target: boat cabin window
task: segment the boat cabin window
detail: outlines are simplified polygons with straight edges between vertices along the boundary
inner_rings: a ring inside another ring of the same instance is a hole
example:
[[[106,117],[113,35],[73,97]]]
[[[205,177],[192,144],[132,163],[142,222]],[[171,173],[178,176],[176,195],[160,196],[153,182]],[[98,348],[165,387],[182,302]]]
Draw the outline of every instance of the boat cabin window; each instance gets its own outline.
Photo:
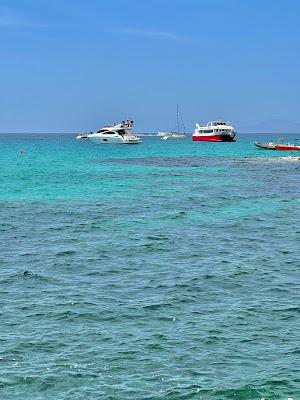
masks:
[[[106,135],[107,134],[113,134],[116,132],[112,131],[108,131],[104,129],[103,131],[103,129],[99,131],[96,133],[101,133]]]
[[[125,130],[120,130],[117,132],[121,135],[122,135],[126,134]]]

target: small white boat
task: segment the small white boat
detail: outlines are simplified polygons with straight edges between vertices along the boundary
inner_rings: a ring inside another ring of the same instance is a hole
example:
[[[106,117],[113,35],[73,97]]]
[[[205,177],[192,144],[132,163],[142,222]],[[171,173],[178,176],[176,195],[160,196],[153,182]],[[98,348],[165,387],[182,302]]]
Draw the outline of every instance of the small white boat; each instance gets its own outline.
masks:
[[[157,136],[161,137],[162,140],[166,140],[173,139],[177,140],[178,139],[185,139],[186,137],[185,133],[180,133],[180,121],[184,129],[185,128],[184,125],[182,117],[178,104],[177,105],[177,131],[158,131]]]
[[[76,139],[88,139],[88,133],[82,133],[78,135],[77,134]]]
[[[268,143],[262,143],[255,141],[255,146],[261,149],[276,150],[276,143],[275,143],[272,141],[271,141]]]
[[[133,126],[133,121],[127,119],[126,121],[123,121],[119,124],[105,126],[96,132],[88,134],[88,139],[92,140],[98,143],[105,144],[137,144],[141,143],[140,137],[136,136],[131,133],[131,130]]]
[[[157,132],[161,134],[161,135],[156,134],[158,135],[156,136],[161,136],[162,141],[163,140],[174,139],[185,139],[186,137],[186,135],[184,134],[179,134],[176,132]]]

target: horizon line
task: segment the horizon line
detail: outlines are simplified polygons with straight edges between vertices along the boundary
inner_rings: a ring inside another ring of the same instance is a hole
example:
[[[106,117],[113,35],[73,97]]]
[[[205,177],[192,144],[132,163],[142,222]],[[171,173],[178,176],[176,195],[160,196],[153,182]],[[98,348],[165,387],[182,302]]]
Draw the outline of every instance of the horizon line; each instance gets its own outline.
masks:
[[[54,132],[50,132],[52,131],[46,132],[47,131],[43,132],[0,132],[0,135],[7,134],[20,134],[24,135],[29,134],[78,134],[79,132],[80,131],[66,132],[68,131],[60,132],[58,131]],[[288,135],[295,134],[300,134],[300,130],[299,132],[289,132],[287,131],[283,132],[265,131],[240,131],[236,133],[239,134],[274,134],[272,135],[278,134],[282,135],[283,134],[290,134]],[[157,133],[157,131],[143,131],[139,132],[136,132],[136,134],[152,135]],[[193,132],[185,132],[185,134],[193,134]]]

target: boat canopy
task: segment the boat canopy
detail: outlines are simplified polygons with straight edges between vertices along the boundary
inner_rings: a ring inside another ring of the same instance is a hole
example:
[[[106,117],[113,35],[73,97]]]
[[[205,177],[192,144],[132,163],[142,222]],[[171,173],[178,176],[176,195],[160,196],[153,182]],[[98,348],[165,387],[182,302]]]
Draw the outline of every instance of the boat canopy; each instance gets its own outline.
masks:
[[[212,121],[210,122],[206,125],[210,126],[214,126],[225,125],[225,126],[228,124],[222,121]]]

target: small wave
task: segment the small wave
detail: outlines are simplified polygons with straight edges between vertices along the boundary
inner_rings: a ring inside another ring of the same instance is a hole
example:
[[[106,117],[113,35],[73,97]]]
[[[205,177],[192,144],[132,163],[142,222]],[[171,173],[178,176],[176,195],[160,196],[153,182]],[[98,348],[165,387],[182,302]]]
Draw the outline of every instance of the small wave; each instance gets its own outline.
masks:
[[[22,271],[17,274],[13,275],[10,277],[11,279],[20,278],[24,280],[32,279],[35,280],[40,280],[46,282],[55,283],[59,282],[57,280],[52,277],[45,276],[38,273],[33,272],[29,270],[26,270]]]
[[[161,303],[159,304],[152,304],[143,306],[143,309],[152,310],[156,310],[160,308],[167,307],[172,307],[172,304],[168,303]]]
[[[8,223],[3,222],[1,223],[0,224],[0,231],[5,231],[9,230],[16,229],[16,226],[12,225],[14,224]]]
[[[173,220],[182,219],[186,217],[187,213],[185,211],[181,211],[177,213],[176,214],[163,216],[158,219],[162,220]]]
[[[35,280],[37,281],[38,279],[41,283],[45,283],[58,284],[59,282],[60,281],[54,278],[36,273],[34,273],[28,270],[27,270],[14,274],[12,274],[0,280],[0,285],[12,285],[16,283],[21,279],[25,281]]]
[[[141,248],[146,252],[165,251],[168,251],[168,249],[161,244],[163,243],[155,242],[153,243],[148,243],[139,245],[138,248]]]
[[[147,236],[147,239],[155,241],[161,241],[168,240],[168,237],[167,236],[159,235],[157,236]]]
[[[245,157],[243,160],[239,159],[235,161],[238,162],[245,162],[243,163],[252,162],[270,162],[275,163],[294,162],[298,162],[300,161],[300,157],[298,156],[281,156],[277,157],[273,156],[275,157]]]
[[[56,256],[61,257],[72,255],[76,254],[76,251],[72,250],[67,250],[65,251],[61,251],[56,253]]]

